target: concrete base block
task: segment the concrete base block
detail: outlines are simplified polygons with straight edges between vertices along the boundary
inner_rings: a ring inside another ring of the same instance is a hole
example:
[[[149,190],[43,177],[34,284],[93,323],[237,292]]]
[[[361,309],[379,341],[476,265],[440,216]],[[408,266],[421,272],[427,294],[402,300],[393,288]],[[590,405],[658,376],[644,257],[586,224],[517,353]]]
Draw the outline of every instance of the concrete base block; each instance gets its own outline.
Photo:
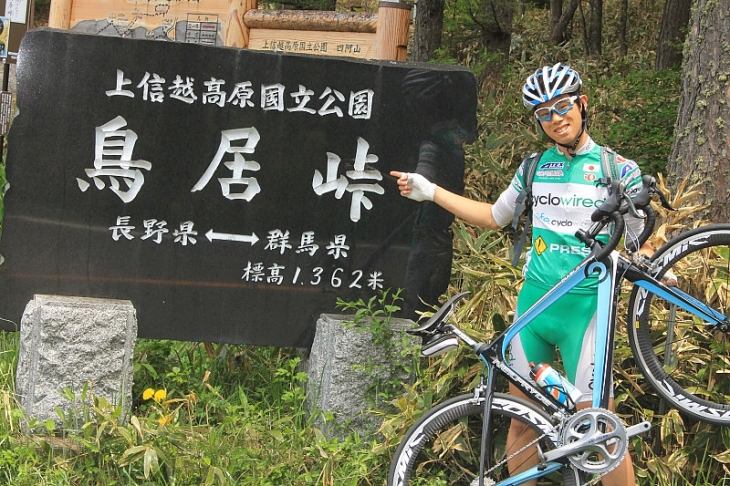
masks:
[[[389,405],[381,400],[376,400],[374,387],[381,381],[401,381],[403,392],[414,378],[410,370],[414,357],[410,355],[402,356],[403,347],[417,344],[420,340],[404,333],[405,329],[413,327],[413,321],[405,319],[392,319],[391,328],[394,332],[392,338],[392,352],[389,357],[384,351],[384,346],[373,343],[373,334],[361,328],[349,328],[344,324],[353,322],[353,315],[322,315],[317,322],[316,332],[309,356],[303,363],[308,375],[307,392],[307,407],[310,414],[320,412],[333,415],[333,420],[324,421],[320,414],[316,421],[326,435],[343,437],[355,430],[366,436],[372,436],[383,419],[372,410],[385,410]]]
[[[56,428],[80,428],[84,419],[83,412],[91,401],[91,395],[103,398],[115,405],[121,405],[127,418],[131,407],[131,392],[133,377],[133,355],[137,332],[136,312],[130,301],[43,295],[35,295],[26,307],[21,322],[19,358],[16,376],[16,387],[20,402],[28,420],[41,424],[50,419],[56,423]],[[67,418],[64,424],[56,411],[57,406]],[[62,396],[65,390],[72,393],[74,399]],[[89,391],[83,397],[85,387]]]

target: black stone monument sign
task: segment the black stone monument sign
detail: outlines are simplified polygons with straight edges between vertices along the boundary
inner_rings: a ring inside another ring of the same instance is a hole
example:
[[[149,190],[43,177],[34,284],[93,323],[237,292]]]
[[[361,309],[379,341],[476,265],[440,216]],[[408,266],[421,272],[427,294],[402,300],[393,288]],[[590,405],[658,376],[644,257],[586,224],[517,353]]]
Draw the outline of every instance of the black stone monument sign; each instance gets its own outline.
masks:
[[[8,141],[6,212],[0,250],[6,261],[0,267],[0,314],[5,330],[14,328],[33,293],[130,299],[138,310],[139,337],[304,347],[312,343],[315,320],[321,312],[334,312],[337,296],[347,300],[375,295],[379,289],[406,288],[412,302],[416,293],[430,300],[444,291],[450,269],[451,243],[447,229],[451,219],[434,208],[401,198],[389,170],[420,170],[458,191],[463,177],[463,143],[472,140],[476,129],[476,88],[473,74],[465,68],[396,62],[371,62],[97,36],[47,29],[28,31],[21,46],[17,69],[19,114],[12,125]]]

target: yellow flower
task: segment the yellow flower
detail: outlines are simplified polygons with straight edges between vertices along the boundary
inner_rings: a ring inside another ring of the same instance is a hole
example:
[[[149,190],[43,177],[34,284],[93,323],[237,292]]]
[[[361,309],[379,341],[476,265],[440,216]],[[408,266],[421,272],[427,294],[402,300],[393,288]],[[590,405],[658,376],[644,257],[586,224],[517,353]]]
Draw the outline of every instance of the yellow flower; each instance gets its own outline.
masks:
[[[166,390],[162,389],[161,389],[154,392],[154,399],[158,404],[166,399]]]
[[[168,416],[166,417],[162,417],[158,419],[158,423],[162,425],[164,425],[169,424],[172,420],[173,417],[172,416]]]
[[[145,389],[142,395],[143,400],[148,400],[152,398],[155,393],[154,389],[150,388],[146,388],[148,389]]]

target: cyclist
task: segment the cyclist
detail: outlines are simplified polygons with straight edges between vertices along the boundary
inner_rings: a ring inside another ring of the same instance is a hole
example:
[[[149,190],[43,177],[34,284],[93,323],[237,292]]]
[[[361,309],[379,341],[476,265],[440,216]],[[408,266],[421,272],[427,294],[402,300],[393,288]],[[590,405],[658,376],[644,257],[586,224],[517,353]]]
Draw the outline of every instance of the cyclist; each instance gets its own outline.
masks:
[[[525,280],[519,293],[516,316],[524,312],[585,257],[587,249],[574,235],[579,228],[591,226],[591,212],[607,197],[608,188],[595,183],[611,174],[603,174],[601,159],[602,149],[588,134],[586,112],[589,98],[581,92],[582,81],[578,72],[565,64],[558,63],[552,66],[544,66],[528,77],[522,91],[523,103],[537,119],[539,127],[556,144],[541,155],[532,184],[532,244],[523,269]],[[597,279],[588,279],[542,313],[513,340],[511,350],[512,365],[520,374],[529,375],[529,362],[552,363],[559,349],[567,376],[583,394],[576,407],[580,409],[591,406],[591,384],[593,365]],[[517,197],[525,188],[522,165],[509,186],[493,204],[469,199],[446,190],[418,174],[394,171],[401,195],[417,201],[432,201],[469,223],[496,230],[511,222],[514,216]],[[630,486],[635,484],[632,461],[628,454],[618,467],[602,478],[603,486]],[[635,161],[616,156],[617,169],[630,194],[641,189],[641,173]],[[531,441],[519,423],[513,421],[509,433],[511,450],[518,451]],[[628,234],[639,234],[643,226],[641,219],[626,216]],[[534,456],[531,464],[519,464],[522,458],[516,457],[509,463],[512,474],[535,464]],[[639,251],[650,256],[654,249],[645,243]],[[527,398],[511,384],[510,393]]]

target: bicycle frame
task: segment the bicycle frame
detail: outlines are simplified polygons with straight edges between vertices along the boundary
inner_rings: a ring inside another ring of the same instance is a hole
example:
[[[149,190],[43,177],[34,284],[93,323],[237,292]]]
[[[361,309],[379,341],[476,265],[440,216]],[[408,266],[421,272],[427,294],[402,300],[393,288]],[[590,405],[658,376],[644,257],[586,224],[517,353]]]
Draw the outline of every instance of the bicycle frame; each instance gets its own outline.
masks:
[[[652,293],[692,313],[710,324],[728,329],[728,318],[676,288],[665,285],[615,250],[602,261],[598,261],[593,252],[525,312],[515,320],[513,324],[490,344],[485,344],[466,339],[486,366],[487,380],[483,389],[485,393],[479,483],[483,484],[484,472],[487,468],[486,458],[491,456],[491,440],[488,429],[493,395],[496,391],[496,371],[503,375],[526,395],[542,405],[550,414],[567,417],[569,412],[546,396],[534,383],[518,373],[507,363],[506,356],[511,342],[521,331],[552,304],[588,278],[598,278],[598,298],[596,312],[596,328],[592,407],[608,408],[612,383],[611,379],[617,306],[621,280],[626,279],[642,289],[646,293]],[[518,485],[549,474],[563,466],[558,460],[575,452],[575,447],[567,445],[543,454],[544,463],[525,471],[497,484],[497,486]],[[629,437],[648,430],[649,424],[644,422],[627,429]],[[451,330],[464,339],[463,333],[450,325]]]

